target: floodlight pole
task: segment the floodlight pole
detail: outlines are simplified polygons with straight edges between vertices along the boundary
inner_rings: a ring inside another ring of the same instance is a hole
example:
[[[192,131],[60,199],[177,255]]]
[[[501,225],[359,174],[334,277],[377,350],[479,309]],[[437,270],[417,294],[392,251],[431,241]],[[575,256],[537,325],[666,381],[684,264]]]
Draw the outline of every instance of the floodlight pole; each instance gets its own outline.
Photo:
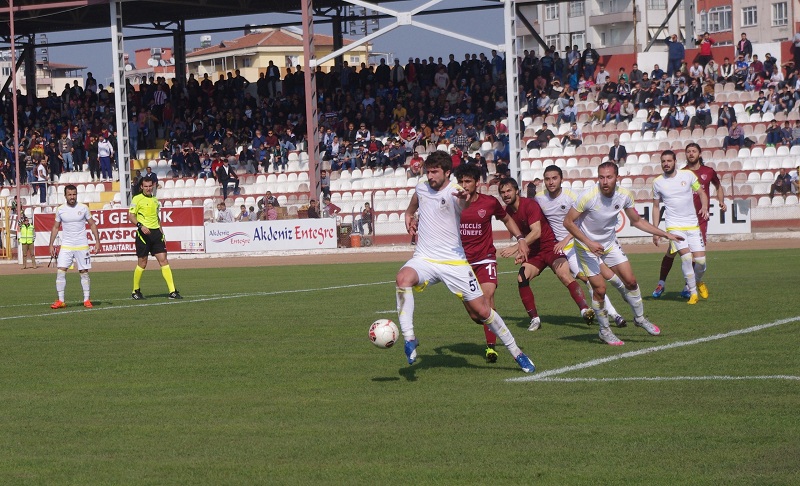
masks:
[[[116,151],[118,160],[119,188],[120,204],[124,207],[128,207],[131,202],[130,150],[127,96],[127,87],[125,79],[124,61],[122,5],[122,0],[113,0],[109,2],[110,8],[110,19],[113,66],[113,72],[115,87],[115,109],[117,133],[116,139],[117,143]]]
[[[504,0],[505,53],[507,98],[508,110],[507,116],[509,163],[509,171],[521,186],[522,182],[520,155],[521,136],[519,97],[519,79],[516,34],[516,6],[514,0]]]
[[[321,138],[319,132],[318,105],[318,98],[316,84],[316,68],[317,64],[315,54],[313,7],[313,0],[301,0],[304,60],[304,68],[305,72],[304,81],[306,116],[306,134],[308,159],[309,187],[309,199],[317,199],[321,193],[320,180],[320,152],[319,147]]]

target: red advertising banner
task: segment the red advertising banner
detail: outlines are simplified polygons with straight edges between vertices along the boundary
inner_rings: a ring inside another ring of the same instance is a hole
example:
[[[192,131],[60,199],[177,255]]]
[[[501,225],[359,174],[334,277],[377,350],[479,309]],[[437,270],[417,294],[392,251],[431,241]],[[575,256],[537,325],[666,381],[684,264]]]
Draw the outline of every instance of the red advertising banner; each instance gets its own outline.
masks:
[[[165,235],[168,252],[204,252],[203,207],[191,207],[189,208],[162,208],[160,212],[161,225]],[[128,208],[117,209],[92,211],[92,216],[97,226],[100,239],[100,249],[98,254],[113,255],[122,255],[135,254],[135,241],[137,229],[129,218]],[[41,213],[34,216],[34,226],[36,234],[34,243],[36,256],[48,256],[50,233],[55,222],[55,213]],[[87,233],[90,246],[93,250],[96,243],[87,224]]]

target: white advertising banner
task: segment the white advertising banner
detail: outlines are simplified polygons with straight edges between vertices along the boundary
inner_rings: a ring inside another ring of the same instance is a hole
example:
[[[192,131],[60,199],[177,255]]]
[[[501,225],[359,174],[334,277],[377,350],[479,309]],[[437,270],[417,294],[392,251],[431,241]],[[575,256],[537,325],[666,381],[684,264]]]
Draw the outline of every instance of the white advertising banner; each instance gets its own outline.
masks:
[[[205,230],[206,253],[255,252],[281,250],[306,250],[323,248],[328,249],[337,248],[337,232],[335,220],[330,218],[304,219],[224,223],[205,223]]]
[[[711,235],[751,233],[750,200],[726,200],[727,212],[720,212],[716,197],[711,199],[709,211],[710,215],[707,234]],[[651,235],[631,226],[630,222],[623,211],[618,217],[617,232],[618,237],[638,237]],[[653,205],[650,201],[645,203],[636,203],[635,207],[641,218],[653,224]],[[662,217],[665,208],[662,203],[661,207]],[[663,220],[660,227],[664,228]]]

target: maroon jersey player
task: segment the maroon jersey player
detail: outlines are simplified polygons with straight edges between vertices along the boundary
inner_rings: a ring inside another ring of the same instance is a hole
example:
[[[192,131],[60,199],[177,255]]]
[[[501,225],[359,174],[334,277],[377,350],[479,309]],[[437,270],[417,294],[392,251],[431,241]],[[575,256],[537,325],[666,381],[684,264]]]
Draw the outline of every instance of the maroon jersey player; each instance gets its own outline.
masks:
[[[500,202],[494,197],[478,193],[477,189],[481,174],[480,167],[470,164],[462,164],[456,169],[455,174],[459,184],[468,194],[469,205],[461,212],[460,227],[461,238],[466,257],[491,307],[495,309],[494,294],[498,283],[497,276],[496,250],[494,244],[492,229],[492,217],[502,221],[512,236],[516,237],[519,250],[527,255],[527,244],[521,236],[520,230],[512,218],[508,215]],[[496,336],[485,324],[484,329],[487,344],[486,353],[486,360],[491,363],[497,362],[497,354],[495,350]]]
[[[685,169],[693,170],[710,202],[710,187],[714,185],[720,211],[725,212],[727,208],[724,200],[724,190],[721,185],[719,177],[714,169],[705,165],[702,160],[700,146],[696,143],[689,143],[685,150],[687,161]],[[667,251],[662,260],[658,285],[652,294],[654,298],[660,298],[665,290],[665,282],[674,262],[675,254],[671,252],[669,245]],[[699,225],[704,243],[707,247],[707,236],[708,218],[705,214],[701,214],[701,204],[699,194],[694,192],[694,205],[697,212]],[[705,256],[694,261],[695,268],[701,275],[705,273],[706,261]],[[697,281],[698,294],[703,298],[708,298],[708,289],[704,282]],[[680,293],[683,298],[690,298],[690,293],[687,287]]]
[[[566,257],[554,250],[556,241],[553,231],[536,200],[520,197],[517,181],[508,177],[499,181],[500,194],[506,206],[506,210],[518,225],[531,251],[526,259],[517,254],[517,262],[522,264],[518,277],[518,286],[520,297],[531,320],[528,331],[536,331],[542,324],[536,308],[534,296],[529,281],[539,275],[546,267],[550,268],[569,291],[571,296],[580,309],[581,314],[587,323],[593,323],[594,313],[588,306],[581,288],[572,276]],[[501,251],[501,256],[505,257],[513,255],[515,249],[510,247]]]

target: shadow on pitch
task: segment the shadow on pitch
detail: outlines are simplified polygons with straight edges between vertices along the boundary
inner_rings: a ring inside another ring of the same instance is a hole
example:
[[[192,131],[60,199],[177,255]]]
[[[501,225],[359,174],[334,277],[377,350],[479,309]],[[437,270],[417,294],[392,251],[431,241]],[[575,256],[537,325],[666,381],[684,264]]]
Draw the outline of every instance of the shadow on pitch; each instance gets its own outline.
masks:
[[[588,327],[579,315],[575,316],[569,315],[548,315],[539,317],[541,318],[542,329],[551,326],[559,326],[572,327],[581,330],[587,329]],[[521,331],[526,331],[530,325],[530,318],[526,317],[522,318],[513,318],[509,317],[507,321],[512,323],[516,321],[516,324],[512,324],[512,332],[517,333]]]
[[[464,356],[468,356],[472,357],[477,356],[482,358],[484,354],[485,348],[485,344],[467,343],[457,343],[438,347],[433,349],[434,354],[426,353],[425,348],[421,345],[418,349],[418,359],[413,365],[409,365],[399,370],[399,375],[409,381],[417,381],[416,372],[422,370],[436,368],[453,368],[476,369],[485,369],[490,366],[494,369],[503,369],[514,370],[519,369],[511,366],[507,367],[492,365],[479,366],[472,363]],[[505,350],[504,346],[498,342],[498,353],[502,354]]]

